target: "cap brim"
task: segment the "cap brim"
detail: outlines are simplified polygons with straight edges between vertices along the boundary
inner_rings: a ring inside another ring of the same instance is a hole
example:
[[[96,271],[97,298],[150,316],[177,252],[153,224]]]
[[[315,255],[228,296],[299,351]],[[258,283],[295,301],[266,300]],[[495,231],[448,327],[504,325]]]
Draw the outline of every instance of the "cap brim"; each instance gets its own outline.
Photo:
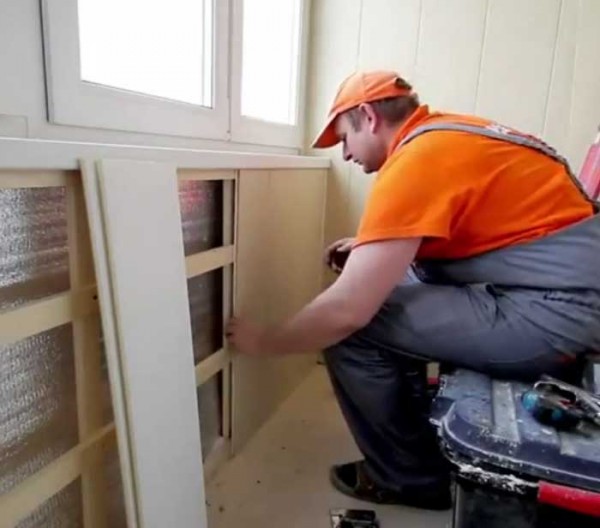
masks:
[[[336,145],[340,140],[336,133],[334,124],[337,114],[333,114],[328,120],[325,126],[315,139],[312,144],[312,148],[328,148]]]

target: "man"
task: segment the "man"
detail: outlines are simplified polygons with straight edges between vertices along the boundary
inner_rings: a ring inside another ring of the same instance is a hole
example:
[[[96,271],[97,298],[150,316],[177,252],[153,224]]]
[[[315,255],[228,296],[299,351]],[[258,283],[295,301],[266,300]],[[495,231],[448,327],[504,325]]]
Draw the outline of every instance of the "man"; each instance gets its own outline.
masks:
[[[448,471],[427,418],[426,359],[477,370],[499,377],[531,380],[543,373],[565,376],[577,357],[592,349],[600,350],[600,266],[595,262],[600,251],[600,223],[596,208],[579,187],[562,158],[541,141],[477,117],[433,113],[419,103],[409,84],[393,72],[353,73],[339,88],[325,127],[313,145],[321,149],[342,142],[344,160],[358,162],[367,173],[378,171],[355,239],[343,239],[326,250],[330,263],[337,249],[353,248],[337,281],[292,318],[277,328],[262,329],[245,320],[233,319],[228,328],[229,339],[241,353],[262,354],[322,349],[341,408],[365,460],[332,467],[331,482],[342,492],[361,499],[442,510],[450,506]],[[420,281],[406,278],[411,263]]]

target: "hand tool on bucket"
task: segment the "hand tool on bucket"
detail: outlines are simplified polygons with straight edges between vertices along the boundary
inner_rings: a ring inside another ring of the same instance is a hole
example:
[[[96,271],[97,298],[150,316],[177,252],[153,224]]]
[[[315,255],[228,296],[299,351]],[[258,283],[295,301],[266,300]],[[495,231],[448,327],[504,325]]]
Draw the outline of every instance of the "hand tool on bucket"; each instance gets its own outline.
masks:
[[[549,376],[544,375],[541,380],[535,383],[531,389],[522,394],[522,401],[524,406],[539,422],[564,430],[573,429],[582,421],[587,421],[600,427],[600,398],[585,390]]]

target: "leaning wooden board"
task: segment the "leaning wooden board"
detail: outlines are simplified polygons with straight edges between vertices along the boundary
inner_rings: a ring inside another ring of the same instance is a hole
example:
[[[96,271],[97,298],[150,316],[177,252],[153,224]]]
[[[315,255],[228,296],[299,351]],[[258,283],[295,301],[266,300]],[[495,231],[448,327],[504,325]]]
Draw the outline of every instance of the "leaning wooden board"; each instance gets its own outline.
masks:
[[[114,314],[115,335],[123,387],[124,413],[121,426],[128,430],[137,515],[141,528],[163,528],[167,526],[206,527],[206,517],[199,428],[184,257],[175,164],[133,161],[103,160],[95,165],[94,182],[86,181],[86,199],[93,200],[96,191],[101,208],[89,212],[102,217],[91,219],[92,236],[97,242],[102,238],[106,245],[109,292],[104,292]]]

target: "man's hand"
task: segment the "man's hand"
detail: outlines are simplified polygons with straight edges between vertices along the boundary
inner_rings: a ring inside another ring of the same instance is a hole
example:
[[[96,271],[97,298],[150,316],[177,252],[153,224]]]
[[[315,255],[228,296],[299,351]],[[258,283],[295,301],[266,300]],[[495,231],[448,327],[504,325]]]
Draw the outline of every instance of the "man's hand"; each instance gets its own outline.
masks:
[[[327,266],[331,269],[336,273],[341,273],[342,267],[339,262],[336,262],[335,254],[345,253],[349,254],[355,241],[355,238],[350,237],[338,240],[330,245],[325,251],[324,259]]]
[[[225,334],[228,339],[230,344],[234,345],[236,349],[239,353],[251,355],[265,355],[270,352],[267,347],[266,336],[266,330],[258,325],[250,321],[234,317],[227,323]]]

